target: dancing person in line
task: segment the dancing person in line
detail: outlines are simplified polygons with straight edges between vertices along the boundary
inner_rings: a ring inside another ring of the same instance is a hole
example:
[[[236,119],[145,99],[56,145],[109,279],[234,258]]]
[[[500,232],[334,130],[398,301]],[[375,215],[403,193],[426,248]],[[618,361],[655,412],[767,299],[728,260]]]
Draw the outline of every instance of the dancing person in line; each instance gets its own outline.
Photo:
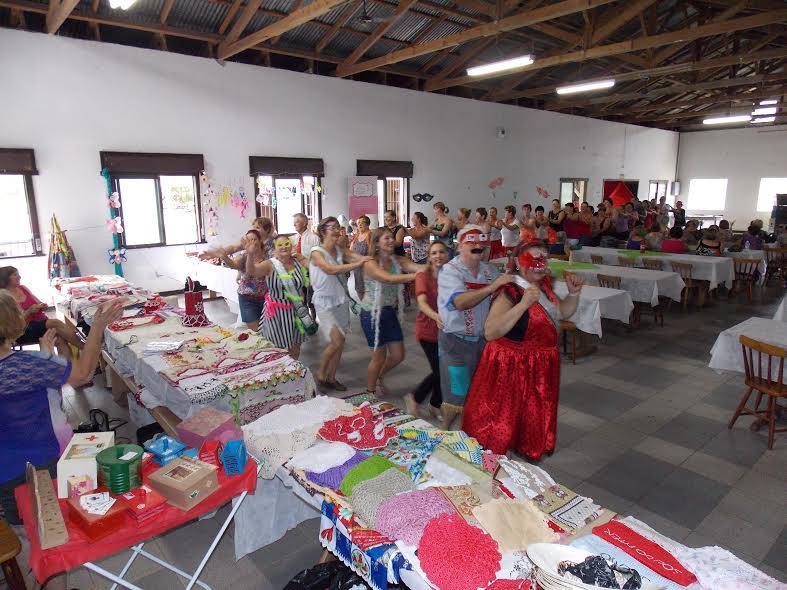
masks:
[[[491,265],[481,261],[488,237],[479,226],[468,226],[459,233],[459,255],[444,265],[438,275],[438,312],[444,326],[438,333],[441,387],[443,402],[441,408],[443,430],[450,430],[455,418],[461,413],[472,377],[484,347],[484,325],[489,309],[489,298],[499,288],[513,280],[511,273],[502,275]]]
[[[266,258],[270,257],[272,249],[272,237],[274,233],[273,223],[271,219],[266,217],[257,217],[252,222],[250,229],[257,231],[260,234],[263,251],[266,251]],[[197,254],[197,257],[201,260],[207,260],[215,258],[221,258],[222,254],[229,256],[243,250],[241,241],[227,245],[209,248]]]
[[[320,245],[312,249],[309,267],[309,273],[314,294],[313,302],[320,325],[320,331],[330,342],[323,352],[315,376],[319,386],[327,390],[346,391],[346,386],[336,380],[336,372],[340,362],[345,340],[345,335],[350,325],[350,299],[347,289],[347,274],[362,266],[371,257],[359,255],[339,247],[340,225],[336,217],[323,218],[317,229]]]
[[[274,344],[277,348],[286,349],[293,358],[298,359],[302,342],[307,339],[307,332],[298,313],[300,307],[307,309],[307,298],[309,283],[308,269],[302,263],[303,258],[294,257],[292,253],[293,247],[291,239],[287,236],[277,236],[273,241],[274,249],[272,258],[260,260],[261,248],[259,241],[250,231],[244,238],[243,245],[246,252],[244,271],[247,275],[260,278],[266,282],[266,289],[263,307],[259,321],[259,334]]]
[[[505,256],[505,250],[502,245],[502,234],[499,226],[498,211],[496,207],[490,207],[486,224],[483,227],[489,238],[490,246],[490,252],[489,259],[492,260]]]
[[[438,352],[438,330],[443,329],[443,323],[437,310],[438,284],[438,275],[440,270],[448,261],[448,251],[444,243],[434,242],[429,249],[429,261],[426,269],[416,275],[415,288],[419,311],[416,320],[415,335],[427,358],[431,371],[412,392],[405,396],[406,409],[412,416],[417,417],[419,405],[429,396],[430,405],[429,410],[432,417],[439,418],[442,401]]]
[[[395,244],[394,247],[394,254],[402,258],[407,256],[404,246],[404,239],[407,234],[407,228],[398,223],[396,211],[391,210],[387,210],[384,215],[384,219],[385,225],[393,235]],[[409,287],[406,286],[403,291],[405,310],[411,306],[411,295]]]
[[[470,217],[472,213],[469,208],[458,208],[456,215],[456,220],[454,224],[454,235],[460,230],[470,223]]]
[[[21,284],[21,276],[17,268],[10,266],[0,267],[0,289],[8,291],[21,308],[26,323],[24,332],[18,339],[19,345],[36,344],[48,330],[55,330],[55,346],[59,355],[69,358],[73,356],[69,345],[73,346],[80,350],[84,348],[84,342],[75,327],[71,327],[61,320],[47,317],[45,310],[49,307],[40,301],[27,287]]]
[[[499,228],[501,232],[501,241],[505,252],[505,256],[509,256],[519,242],[519,223],[516,217],[516,208],[512,205],[507,205],[504,209],[504,219],[499,220]]]
[[[493,452],[503,454],[512,449],[532,460],[539,460],[544,453],[550,453],[555,449],[560,373],[559,329],[561,318],[571,317],[576,310],[583,282],[572,274],[567,274],[568,297],[561,299],[554,294],[548,272],[547,252],[541,242],[531,242],[517,247],[514,259],[519,269],[514,280],[496,291],[484,328],[484,335],[488,342],[474,375],[464,412],[463,430]]]
[[[489,229],[491,229],[488,223],[488,219],[489,215],[485,207],[480,207],[475,210],[473,223],[482,228],[483,232],[489,237]],[[491,258],[491,240],[489,240],[489,244],[486,249],[482,260],[487,263]]]
[[[411,219],[412,227],[406,230],[411,239],[410,257],[416,264],[423,265],[428,264],[428,253],[430,241],[430,234],[428,226],[428,218],[422,213],[417,211],[412,214]]]
[[[521,208],[521,214],[519,218],[520,224],[524,225],[525,222],[533,217],[532,212],[532,205],[529,203],[524,203]]]
[[[564,227],[563,225],[566,213],[561,207],[559,199],[553,199],[550,210],[547,217],[550,227],[556,232],[564,231]]]
[[[367,368],[367,393],[375,393],[378,385],[383,395],[388,395],[388,391],[383,381],[383,376],[403,361],[405,355],[402,330],[399,315],[403,308],[403,291],[415,278],[421,267],[405,257],[397,255],[393,233],[386,228],[378,228],[372,235],[372,248],[373,258],[364,263],[364,297],[361,301],[360,322],[373,356]]]
[[[308,228],[309,220],[305,214],[301,213],[297,213],[293,215],[293,222],[296,232],[291,238],[293,245],[293,255],[305,258],[305,264],[308,264],[311,254],[311,249],[319,244],[319,239],[316,234]]]
[[[249,329],[257,332],[259,328],[259,321],[262,314],[267,288],[266,280],[247,272],[247,262],[255,264],[268,259],[270,250],[263,248],[263,238],[258,230],[249,230],[241,241],[241,250],[247,245],[253,246],[254,250],[253,255],[247,251],[233,258],[221,251],[219,257],[225,265],[238,271],[237,289],[241,320],[245,323]]]
[[[438,201],[433,206],[435,217],[434,223],[429,228],[431,234],[438,240],[444,243],[448,247],[450,256],[453,257],[453,222],[447,214],[448,210],[443,202]]]
[[[105,329],[121,317],[126,299],[121,297],[104,303],[99,306],[92,321],[91,329],[80,355],[74,361],[54,355],[54,347],[57,336],[55,328],[48,328],[40,340],[41,351],[13,351],[13,345],[27,329],[27,322],[23,312],[11,293],[0,289],[0,409],[0,422],[4,426],[0,430],[0,513],[12,526],[21,524],[14,496],[14,488],[25,483],[25,466],[27,462],[55,476],[58,459],[70,440],[73,433],[62,407],[61,387],[66,384],[76,387],[86,384],[91,380],[98,365]]]
[[[364,215],[358,218],[356,223],[358,229],[354,236],[349,249],[354,253],[360,256],[368,256],[370,252],[371,237],[372,233],[370,229],[370,220],[368,216]],[[362,268],[358,267],[353,273],[355,288],[357,296],[362,299],[364,285]]]

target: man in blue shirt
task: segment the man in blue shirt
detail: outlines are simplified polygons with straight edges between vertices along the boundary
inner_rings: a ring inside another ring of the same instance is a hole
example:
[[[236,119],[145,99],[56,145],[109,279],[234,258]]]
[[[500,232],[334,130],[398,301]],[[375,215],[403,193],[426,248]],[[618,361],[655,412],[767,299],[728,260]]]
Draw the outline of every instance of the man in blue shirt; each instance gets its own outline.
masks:
[[[438,312],[444,325],[438,336],[441,384],[443,394],[442,417],[442,428],[449,431],[455,418],[462,410],[474,372],[485,346],[484,325],[490,308],[490,296],[502,286],[514,280],[513,274],[501,274],[492,266],[481,261],[489,239],[480,226],[468,225],[458,233],[459,255],[444,265],[438,276]]]

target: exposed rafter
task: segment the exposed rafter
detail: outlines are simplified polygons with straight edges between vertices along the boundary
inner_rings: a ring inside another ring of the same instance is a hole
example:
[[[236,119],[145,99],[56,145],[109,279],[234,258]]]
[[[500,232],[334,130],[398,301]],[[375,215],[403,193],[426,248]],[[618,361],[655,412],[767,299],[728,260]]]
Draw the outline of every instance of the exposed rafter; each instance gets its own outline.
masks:
[[[657,1],[655,0],[630,0],[619,6],[615,6],[609,9],[610,14],[609,19],[602,23],[596,25],[590,38],[590,46],[594,46],[606,40],[625,24],[636,17]]]
[[[55,34],[79,3],[79,0],[50,0],[49,6],[46,19],[46,26],[48,34]]]
[[[382,66],[389,65],[454,46],[476,39],[518,29],[537,23],[546,21],[610,3],[615,0],[564,0],[555,4],[506,17],[495,22],[479,25],[462,32],[400,50],[381,57],[338,69],[337,75],[346,76]]]
[[[387,18],[385,22],[379,24],[375,29],[345,60],[340,67],[347,67],[357,62],[409,9],[412,6],[418,1],[416,0],[400,0],[399,5],[393,15]]]
[[[345,26],[362,4],[362,0],[356,0],[345,6],[341,14],[337,20],[323,36],[318,43],[315,49],[318,53],[322,52],[328,44],[341,28]]]

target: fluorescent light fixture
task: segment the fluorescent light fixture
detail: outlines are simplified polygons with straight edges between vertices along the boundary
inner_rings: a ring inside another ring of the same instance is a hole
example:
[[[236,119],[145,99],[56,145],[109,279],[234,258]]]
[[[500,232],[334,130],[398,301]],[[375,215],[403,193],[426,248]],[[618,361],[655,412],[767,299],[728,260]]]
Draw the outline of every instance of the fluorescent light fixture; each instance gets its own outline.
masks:
[[[532,64],[534,61],[532,55],[524,55],[522,56],[508,59],[478,66],[468,68],[467,73],[470,76],[479,76],[511,69]]]
[[[612,79],[594,82],[582,83],[574,85],[570,85],[556,88],[556,92],[561,95],[611,88],[615,85],[615,80]]]
[[[763,106],[768,105],[775,105],[779,102],[775,99],[766,99],[768,100],[763,100],[759,102],[759,105]]]
[[[764,108],[759,108],[755,109],[752,113],[753,116],[775,115],[777,111],[777,107],[768,107]]]
[[[709,125],[733,123],[748,122],[752,119],[750,115],[736,115],[734,116],[727,116],[707,118],[703,120],[703,124]]]
[[[754,119],[750,122],[757,124],[758,123],[771,123],[775,121],[775,116],[767,116],[769,117],[763,117]]]

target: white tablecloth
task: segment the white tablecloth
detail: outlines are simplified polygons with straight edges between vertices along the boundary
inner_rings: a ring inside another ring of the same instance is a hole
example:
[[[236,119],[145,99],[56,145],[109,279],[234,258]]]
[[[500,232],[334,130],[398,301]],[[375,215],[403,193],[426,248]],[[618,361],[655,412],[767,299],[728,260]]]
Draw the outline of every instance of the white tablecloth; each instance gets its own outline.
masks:
[[[693,279],[709,281],[711,289],[715,289],[720,283],[726,283],[727,287],[731,286],[734,279],[734,268],[731,257],[702,256],[687,254],[672,254],[666,253],[653,258],[663,261],[665,270],[671,270],[670,261],[689,263],[693,265]],[[603,257],[604,264],[611,265],[618,265],[618,257],[623,255],[618,253],[617,249],[596,247],[583,247],[579,250],[572,250],[570,254],[570,260],[578,262],[592,262],[591,255],[599,255]],[[642,257],[635,257],[635,266],[642,266]]]
[[[225,266],[220,266],[201,261],[194,257],[188,258],[190,264],[189,275],[193,279],[199,282],[210,290],[220,294],[224,297],[230,310],[234,313],[239,313],[238,297],[237,290],[237,279],[238,271]]]
[[[669,298],[677,301],[681,301],[681,293],[685,285],[683,279],[676,272],[654,271],[646,269],[606,265],[600,265],[594,269],[565,269],[574,273],[590,284],[598,285],[597,276],[599,274],[621,277],[621,289],[629,293],[633,301],[644,302],[654,305],[658,305],[660,296]]]
[[[629,323],[630,314],[634,306],[630,294],[622,290],[610,289],[589,285],[584,285],[581,292],[577,310],[568,320],[574,323],[579,330],[602,337],[602,318],[618,320],[624,323]],[[566,296],[568,292],[565,282],[558,280],[555,284],[555,293],[561,298]]]
[[[782,299],[780,304],[777,309],[772,319],[782,322],[787,322],[787,294]]]
[[[771,345],[787,348],[787,325],[781,322],[775,322],[771,319],[756,317],[752,317],[720,333],[711,350],[711,359],[709,363],[710,368],[720,371],[724,370],[731,371],[744,372],[742,353],[739,337],[743,335]]]

